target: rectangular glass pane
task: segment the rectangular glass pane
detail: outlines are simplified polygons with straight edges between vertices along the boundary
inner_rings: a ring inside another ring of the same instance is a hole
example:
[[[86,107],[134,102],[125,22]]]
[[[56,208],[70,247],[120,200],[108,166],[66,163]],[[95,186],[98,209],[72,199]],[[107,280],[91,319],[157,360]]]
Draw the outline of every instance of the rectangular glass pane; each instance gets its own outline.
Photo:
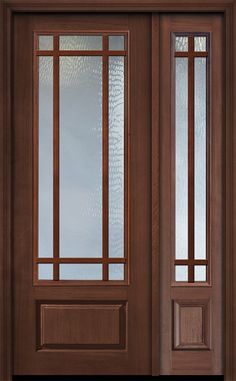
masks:
[[[188,255],[188,58],[175,58],[176,70],[175,87],[176,91],[175,96],[175,255],[176,259],[187,259]]]
[[[102,264],[60,264],[59,271],[60,274],[59,277],[60,280],[102,280]]]
[[[122,36],[109,36],[109,50],[124,50],[124,43],[125,41],[124,36],[120,35]]]
[[[102,57],[75,57],[60,57],[60,257],[102,257],[102,252]]]
[[[53,36],[45,35],[40,35],[38,38],[39,51],[40,50],[53,50]]]
[[[109,257],[124,257],[124,57],[116,57],[109,57]]]
[[[102,36],[74,35],[71,35],[67,36],[60,36],[59,39],[59,49],[62,50],[102,50]]]
[[[53,264],[39,264],[38,267],[38,279],[41,280],[53,280]]]
[[[109,280],[124,280],[124,264],[109,264]]]
[[[206,43],[207,41],[206,36],[197,36],[199,37],[194,37],[194,50],[197,51],[206,51],[206,47],[207,47]]]
[[[205,282],[206,282],[206,266],[198,265],[194,267],[194,281]]]
[[[39,101],[38,130],[39,128],[38,137],[38,257],[53,257],[53,57],[39,57],[38,63],[39,77],[39,91],[38,95]]]
[[[207,178],[206,169],[206,103],[206,58],[195,58],[195,63],[194,67],[195,73],[195,86],[194,84],[195,92],[195,130],[194,134],[195,146],[195,155],[194,160],[195,180],[194,204],[195,212],[194,210],[195,222],[195,243],[194,254],[196,259],[206,259],[206,176]]]
[[[175,39],[175,51],[179,51],[186,52],[188,51],[188,37],[186,36],[176,36]]]
[[[188,266],[187,266],[177,265],[179,266],[175,266],[175,281],[180,282],[187,282],[188,280]]]

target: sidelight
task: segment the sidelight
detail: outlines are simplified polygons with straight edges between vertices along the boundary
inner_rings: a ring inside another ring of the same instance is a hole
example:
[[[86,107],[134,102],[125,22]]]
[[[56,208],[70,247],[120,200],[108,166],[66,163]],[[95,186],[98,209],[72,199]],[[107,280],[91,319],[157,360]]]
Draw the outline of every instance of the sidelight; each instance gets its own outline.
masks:
[[[207,212],[207,181],[209,177],[208,168],[208,149],[207,100],[208,58],[209,35],[199,35],[189,34],[184,36],[174,35],[175,44],[174,59],[175,96],[174,143],[175,148],[174,163],[174,183],[175,195],[174,199],[175,227],[175,267],[174,276],[176,282],[204,282],[209,281],[209,259],[207,251],[207,232],[209,221],[209,216]]]
[[[128,134],[125,115],[127,96],[127,33],[116,34],[104,33],[55,33],[51,35],[35,34],[34,63],[35,67],[34,156],[34,191],[35,197],[34,244],[35,274],[34,279],[36,283],[48,282],[75,281],[123,282],[128,280],[127,262],[128,258],[125,229],[127,222],[127,208]]]

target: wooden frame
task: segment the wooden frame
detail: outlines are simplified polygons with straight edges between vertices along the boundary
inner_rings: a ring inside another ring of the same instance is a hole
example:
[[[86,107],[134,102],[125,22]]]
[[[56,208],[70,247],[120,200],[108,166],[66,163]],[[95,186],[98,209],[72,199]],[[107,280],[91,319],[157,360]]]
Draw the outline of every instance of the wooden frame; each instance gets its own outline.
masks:
[[[129,255],[128,236],[127,232],[129,225],[129,191],[128,180],[130,171],[128,158],[129,146],[128,141],[129,121],[127,117],[128,109],[127,105],[129,98],[129,91],[128,87],[129,75],[129,31],[89,31],[90,32],[80,30],[77,34],[75,31],[42,31],[38,30],[34,32],[34,50],[33,54],[34,76],[34,150],[33,154],[34,200],[33,222],[34,246],[34,258],[33,285],[44,286],[52,285],[57,286],[89,284],[94,285],[127,285],[129,282]],[[66,258],[60,257],[60,245],[59,241],[60,221],[59,183],[60,171],[59,165],[60,155],[60,136],[59,125],[60,121],[59,88],[59,59],[63,56],[76,56],[80,57],[84,56],[89,57],[94,56],[101,57],[102,63],[102,121],[102,190],[102,257],[98,258],[83,258],[79,257],[71,258]],[[109,57],[124,56],[124,227],[124,257],[116,258],[109,257],[109,153],[109,118],[108,114],[109,106]],[[53,178],[53,254],[51,258],[43,258],[38,256],[38,219],[39,199],[38,195],[39,177],[39,79],[39,57],[53,57],[53,63]],[[102,278],[100,281],[60,280],[60,264],[64,263],[71,264],[102,264]],[[60,36],[77,35],[83,35],[100,36],[102,41],[102,46],[100,50],[88,49],[90,50],[61,50],[59,44]],[[49,263],[53,265],[53,279],[48,281],[38,279],[38,264]],[[119,281],[109,280],[109,264],[124,264],[124,279]],[[109,49],[109,36],[116,36],[121,34],[124,38],[124,49],[120,50],[113,50]],[[51,50],[39,50],[39,35],[51,36],[53,40],[53,46]]]
[[[225,104],[224,108],[225,134],[225,188],[225,250],[224,287],[225,309],[224,327],[225,337],[225,380],[230,381],[236,380],[236,332],[234,328],[234,322],[236,318],[236,303],[234,291],[236,287],[236,279],[235,275],[236,263],[233,258],[236,242],[236,203],[232,201],[236,189],[236,135],[232,129],[236,123],[236,77],[233,71],[236,64],[236,46],[235,42],[236,26],[236,0],[193,0],[189,1],[167,0],[151,0],[147,2],[143,0],[105,0],[101,1],[97,0],[38,0],[3,0],[0,4],[0,23],[1,27],[0,40],[0,103],[1,107],[0,120],[0,139],[1,143],[0,156],[0,208],[1,212],[0,217],[0,380],[5,381],[10,381],[12,376],[12,336],[11,267],[12,262],[11,241],[11,49],[12,19],[14,14],[20,12],[153,12],[221,12],[224,16],[225,35],[224,94]],[[158,196],[159,188],[157,179],[158,169],[158,116],[159,112],[158,103],[158,64],[156,56],[159,29],[158,18],[153,14],[152,32],[153,36],[152,74],[155,81],[152,90],[152,215],[152,262],[153,266],[152,295],[152,313],[153,321],[152,328],[153,346],[152,363],[153,375],[159,375],[157,334],[159,328],[158,319],[158,312],[159,304],[157,287],[158,283],[158,229],[159,225],[158,214]]]

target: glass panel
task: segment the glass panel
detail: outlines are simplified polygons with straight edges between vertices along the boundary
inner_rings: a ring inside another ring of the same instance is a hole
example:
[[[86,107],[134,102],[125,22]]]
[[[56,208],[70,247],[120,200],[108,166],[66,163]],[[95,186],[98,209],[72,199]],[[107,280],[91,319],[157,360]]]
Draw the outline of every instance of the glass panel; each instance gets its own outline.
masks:
[[[175,39],[175,49],[177,52],[180,51],[187,52],[188,50],[188,37],[186,36],[176,36]]]
[[[179,266],[175,266],[175,280],[178,282],[187,282],[188,280],[188,266],[187,266],[177,265]]]
[[[206,282],[206,266],[201,266],[203,265],[199,266],[197,264],[194,268],[194,280],[197,281],[202,282]]]
[[[38,153],[39,157],[38,172],[38,257],[53,257],[53,57],[39,57],[39,120]]]
[[[53,36],[50,36],[43,35],[39,36],[39,50],[53,50]]]
[[[175,103],[176,101],[175,110],[175,173],[176,178],[175,181],[175,255],[176,259],[187,259],[188,255],[188,58],[176,58],[176,86]]]
[[[53,280],[53,264],[39,264],[38,267],[38,279],[41,280]]]
[[[124,50],[124,43],[125,41],[124,36],[109,36],[109,50]]]
[[[102,257],[102,252],[102,57],[60,57],[60,257]]]
[[[200,36],[198,37],[194,37],[194,50],[197,51],[206,51],[206,37],[204,36]]]
[[[109,57],[109,257],[124,257],[124,57]]]
[[[195,259],[206,259],[206,176],[207,178],[206,169],[206,58],[195,58],[195,110],[195,137],[194,135],[195,143],[195,191],[194,195],[195,199],[194,201],[195,209],[194,216],[195,214]]]
[[[60,36],[59,39],[59,49],[62,50],[102,50],[102,36],[87,36],[79,35],[81,36],[76,35],[72,35],[70,36]]]
[[[60,277],[59,275],[60,280],[102,280],[102,264],[60,264],[59,267],[60,273]]]
[[[109,280],[124,280],[124,264],[109,264]]]

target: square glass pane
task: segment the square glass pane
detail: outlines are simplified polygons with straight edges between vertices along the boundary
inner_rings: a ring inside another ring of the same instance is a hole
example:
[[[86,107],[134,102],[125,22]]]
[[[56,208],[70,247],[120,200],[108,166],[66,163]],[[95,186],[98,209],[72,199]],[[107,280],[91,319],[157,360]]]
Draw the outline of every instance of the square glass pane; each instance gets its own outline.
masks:
[[[102,280],[102,264],[60,264],[59,267],[59,279],[62,280]]]
[[[176,67],[175,102],[175,259],[188,259],[188,58],[181,58],[177,57],[175,60]]]
[[[206,150],[207,134],[207,128],[206,119],[207,113],[206,106],[207,102],[206,97],[206,73],[207,67],[206,62],[206,58],[195,58],[194,63],[194,73],[195,81],[194,85],[195,93],[195,113],[194,118],[195,122],[194,129],[194,140],[195,144],[194,151],[194,187],[195,185],[194,194],[194,217],[195,221],[194,228],[194,253],[195,259],[206,259],[206,236],[207,224],[206,217],[207,213],[206,202],[206,183],[207,175],[206,171],[207,165],[207,154]]]
[[[206,51],[207,47],[207,40],[206,36],[196,36],[198,37],[194,37],[194,50],[197,51]]]
[[[39,90],[38,94],[39,100],[39,111],[38,115],[39,119],[38,128],[39,129],[38,136],[38,207],[38,257],[53,257],[53,57],[45,57],[41,56],[38,61],[39,75]]]
[[[40,35],[38,38],[38,42],[39,50],[53,50],[53,36],[45,35]]]
[[[117,36],[109,36],[109,50],[124,50],[125,39],[123,35],[119,36],[115,35]]]
[[[38,279],[41,280],[53,280],[53,264],[38,264]]]
[[[113,57],[109,57],[109,257],[124,257],[124,57],[115,56]]]
[[[81,57],[73,56],[69,57],[60,57],[60,257],[102,257],[102,252],[102,57],[87,56]]]
[[[206,266],[198,265],[197,264],[194,268],[194,281],[197,282],[206,282]]]
[[[59,39],[59,49],[62,50],[102,50],[102,36],[97,36],[75,35],[71,35],[69,36],[60,36]]]
[[[176,36],[175,39],[175,51],[178,52],[187,52],[188,50],[188,37],[186,36]]]
[[[182,265],[177,265],[179,266],[175,266],[175,281],[178,282],[187,282],[188,280],[188,266]]]
[[[109,264],[109,280],[124,280],[124,264]]]

